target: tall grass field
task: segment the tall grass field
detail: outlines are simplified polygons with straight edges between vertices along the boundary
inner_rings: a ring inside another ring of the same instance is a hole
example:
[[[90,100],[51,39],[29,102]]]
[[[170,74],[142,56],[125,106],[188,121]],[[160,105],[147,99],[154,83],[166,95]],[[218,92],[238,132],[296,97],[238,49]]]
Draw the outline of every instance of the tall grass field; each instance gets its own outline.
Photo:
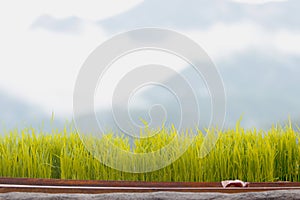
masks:
[[[27,128],[20,130],[3,131],[2,136],[0,136],[0,177],[56,178],[63,179],[106,180],[159,181],[172,181],[213,182],[231,179],[239,179],[245,181],[257,182],[278,181],[300,181],[300,146],[299,142],[300,136],[299,128],[294,130],[290,122],[285,126],[274,126],[267,131],[252,129],[244,129],[238,125],[233,129],[218,131],[219,138],[213,150],[204,158],[199,157],[201,145],[205,137],[203,133],[199,132],[189,149],[178,159],[170,165],[157,171],[145,173],[128,173],[116,170],[102,164],[89,153],[81,141],[79,136],[74,129],[65,128],[63,131],[54,130],[50,133],[48,133],[31,128]],[[172,139],[183,140],[191,140],[191,137],[181,138],[176,138],[176,130],[165,128],[153,138],[136,139],[133,145],[124,137],[108,133],[105,137],[124,150],[139,153],[155,151],[163,147]],[[118,162],[122,162],[121,158]]]

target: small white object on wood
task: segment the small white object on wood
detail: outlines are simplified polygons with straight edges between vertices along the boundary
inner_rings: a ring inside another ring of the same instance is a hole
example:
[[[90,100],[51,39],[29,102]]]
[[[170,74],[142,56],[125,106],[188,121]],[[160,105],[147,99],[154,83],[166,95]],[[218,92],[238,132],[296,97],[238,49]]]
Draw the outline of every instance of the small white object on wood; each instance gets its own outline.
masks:
[[[222,181],[221,183],[223,187],[223,188],[232,187],[230,186],[237,187],[247,187],[249,186],[249,182],[244,182],[240,180],[224,180],[226,181]]]

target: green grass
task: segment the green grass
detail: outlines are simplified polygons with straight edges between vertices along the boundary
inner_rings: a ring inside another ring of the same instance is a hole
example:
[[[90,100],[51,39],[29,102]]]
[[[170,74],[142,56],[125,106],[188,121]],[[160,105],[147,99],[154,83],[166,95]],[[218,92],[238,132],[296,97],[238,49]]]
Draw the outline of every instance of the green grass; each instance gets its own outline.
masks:
[[[214,149],[205,158],[199,158],[200,153],[200,148],[204,138],[202,132],[198,135],[191,146],[180,158],[170,165],[164,168],[153,172],[145,173],[128,173],[112,169],[102,164],[87,151],[75,131],[65,129],[61,131],[54,131],[51,133],[47,133],[30,128],[19,130],[13,130],[5,132],[0,138],[0,177],[7,177],[53,178],[70,179],[105,180],[128,180],[151,181],[198,181],[202,182],[219,181],[227,179],[240,179],[246,181],[256,182],[275,181],[300,181],[300,146],[299,142],[300,136],[299,130],[293,130],[291,124],[287,124],[285,127],[275,126],[267,131],[253,129],[249,130],[244,129],[237,124],[236,128],[218,132],[219,138]],[[190,137],[176,137],[176,130],[164,128],[161,132],[154,137],[136,140],[131,148],[129,141],[122,137],[111,134],[107,134],[105,138],[125,151],[130,151],[136,153],[152,152],[161,149],[173,139],[186,141],[191,140]],[[103,139],[97,139],[101,148]]]

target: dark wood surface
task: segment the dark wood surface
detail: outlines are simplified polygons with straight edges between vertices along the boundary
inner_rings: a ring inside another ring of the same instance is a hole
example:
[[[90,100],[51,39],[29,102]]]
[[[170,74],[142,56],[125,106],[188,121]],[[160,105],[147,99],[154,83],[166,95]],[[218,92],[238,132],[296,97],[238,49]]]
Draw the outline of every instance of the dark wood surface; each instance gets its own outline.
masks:
[[[151,182],[129,181],[109,181],[87,180],[74,180],[52,179],[42,179],[20,178],[0,178],[0,193],[15,192],[32,192],[55,193],[76,193],[93,194],[104,193],[127,192],[156,192],[160,191],[187,192],[215,192],[230,193],[253,192],[276,190],[300,190],[300,182],[274,182],[252,183],[246,188],[234,188],[236,187],[222,188],[221,182]]]

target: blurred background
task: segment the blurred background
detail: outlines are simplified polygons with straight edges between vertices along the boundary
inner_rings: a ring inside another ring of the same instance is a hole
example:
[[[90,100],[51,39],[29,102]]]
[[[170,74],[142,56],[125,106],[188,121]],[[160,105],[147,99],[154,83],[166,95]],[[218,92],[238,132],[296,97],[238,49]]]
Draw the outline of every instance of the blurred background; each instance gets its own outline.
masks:
[[[16,127],[20,128],[28,126],[49,128],[54,127],[61,128],[66,121],[72,121],[73,93],[76,78],[81,66],[91,52],[104,41],[119,33],[133,29],[147,27],[167,28],[186,35],[198,43],[207,53],[216,65],[223,80],[227,98],[225,127],[234,127],[239,117],[243,117],[241,125],[248,128],[254,127],[266,129],[275,123],[283,123],[290,117],[294,123],[300,123],[300,46],[300,1],[296,0],[267,1],[261,0],[164,0],[120,0],[102,1],[94,0],[82,2],[68,0],[64,1],[54,0],[46,2],[30,0],[26,1],[0,1],[0,120],[1,126],[8,129]],[[144,116],[147,120],[147,114],[143,108],[147,105],[159,103],[167,105],[170,110],[175,112],[178,106],[171,95],[161,88],[149,87],[140,91],[131,102],[134,117]],[[108,113],[100,116],[109,126],[113,117],[108,112],[112,93],[114,77],[119,68],[115,67],[107,76],[107,80],[101,93],[97,93],[95,107]],[[167,61],[167,55],[145,52],[134,56],[121,63],[123,70],[144,61],[154,59],[158,63]],[[174,59],[168,58],[168,65],[175,67],[189,78],[195,89],[199,83],[199,105],[206,95],[201,96],[202,88],[191,67]],[[54,112],[54,121],[50,121]],[[202,112],[209,112],[205,108]],[[167,119],[172,123],[172,118]]]

